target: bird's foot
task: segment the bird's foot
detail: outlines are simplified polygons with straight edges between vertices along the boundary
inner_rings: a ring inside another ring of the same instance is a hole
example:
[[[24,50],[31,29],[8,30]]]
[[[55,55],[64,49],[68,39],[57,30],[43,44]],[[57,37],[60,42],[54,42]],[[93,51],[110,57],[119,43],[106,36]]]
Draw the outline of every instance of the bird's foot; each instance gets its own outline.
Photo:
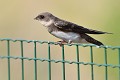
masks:
[[[57,42],[60,46],[61,47],[67,42],[65,41],[57,41]]]
[[[73,41],[69,40],[67,44],[70,46],[73,44],[71,44],[72,42]]]

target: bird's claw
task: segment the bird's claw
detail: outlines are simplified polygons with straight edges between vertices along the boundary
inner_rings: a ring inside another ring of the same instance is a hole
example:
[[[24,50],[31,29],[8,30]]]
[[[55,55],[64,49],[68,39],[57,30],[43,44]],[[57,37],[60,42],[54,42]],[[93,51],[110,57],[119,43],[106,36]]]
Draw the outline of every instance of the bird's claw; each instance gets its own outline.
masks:
[[[64,44],[65,43],[67,42],[63,41],[57,41],[57,42],[60,46],[61,48]]]
[[[69,41],[68,43],[65,41],[57,41],[57,42],[60,46],[61,48],[66,42],[69,46],[73,45],[72,44],[71,45],[72,41]]]

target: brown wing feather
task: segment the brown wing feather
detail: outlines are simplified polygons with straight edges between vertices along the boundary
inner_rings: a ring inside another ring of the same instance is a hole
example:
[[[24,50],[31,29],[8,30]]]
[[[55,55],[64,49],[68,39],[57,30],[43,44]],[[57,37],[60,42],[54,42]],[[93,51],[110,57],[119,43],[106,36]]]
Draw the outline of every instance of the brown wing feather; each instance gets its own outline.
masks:
[[[63,31],[68,31],[69,32],[73,31],[71,32],[82,33],[95,34],[104,34],[108,32],[97,31],[97,30],[88,29],[73,23],[66,21],[58,19],[58,20],[55,21],[54,25],[59,29]]]

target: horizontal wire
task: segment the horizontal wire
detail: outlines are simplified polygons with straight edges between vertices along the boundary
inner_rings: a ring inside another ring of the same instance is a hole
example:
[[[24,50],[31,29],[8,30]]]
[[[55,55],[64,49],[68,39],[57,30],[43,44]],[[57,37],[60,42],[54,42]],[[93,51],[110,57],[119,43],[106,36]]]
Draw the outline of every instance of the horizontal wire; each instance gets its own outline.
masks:
[[[77,64],[90,65],[95,65],[99,67],[105,66],[115,68],[120,68],[120,65],[116,65],[108,64],[100,64],[88,62],[87,63],[83,62],[69,61],[63,60],[65,61],[61,60],[56,60],[50,59],[52,60],[48,59],[36,58],[21,57],[9,56],[8,56],[0,56],[0,59],[10,58],[15,59],[25,59],[30,61],[31,60],[37,60],[42,62],[46,61],[49,62],[60,63],[64,63],[73,64]]]
[[[4,38],[0,38],[0,41],[10,41],[14,42],[21,41],[29,43],[33,42],[37,42],[42,44],[45,43],[57,45],[61,43],[57,42],[48,41],[34,40],[28,40],[20,39],[16,39]],[[76,47],[76,45],[84,47],[89,47],[90,46],[100,48],[105,48],[116,49],[120,49],[120,46],[107,46],[103,45],[105,46],[101,45],[103,46],[99,46],[92,44],[82,44],[78,43],[75,43],[71,44],[63,44],[66,45],[71,46],[75,45]]]

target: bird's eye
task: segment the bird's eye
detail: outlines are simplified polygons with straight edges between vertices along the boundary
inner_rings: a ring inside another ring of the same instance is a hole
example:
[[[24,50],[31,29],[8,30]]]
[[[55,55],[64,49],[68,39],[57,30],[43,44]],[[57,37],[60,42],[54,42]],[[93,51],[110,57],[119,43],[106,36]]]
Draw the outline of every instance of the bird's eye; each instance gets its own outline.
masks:
[[[40,15],[40,19],[44,19],[45,17],[46,16]]]

